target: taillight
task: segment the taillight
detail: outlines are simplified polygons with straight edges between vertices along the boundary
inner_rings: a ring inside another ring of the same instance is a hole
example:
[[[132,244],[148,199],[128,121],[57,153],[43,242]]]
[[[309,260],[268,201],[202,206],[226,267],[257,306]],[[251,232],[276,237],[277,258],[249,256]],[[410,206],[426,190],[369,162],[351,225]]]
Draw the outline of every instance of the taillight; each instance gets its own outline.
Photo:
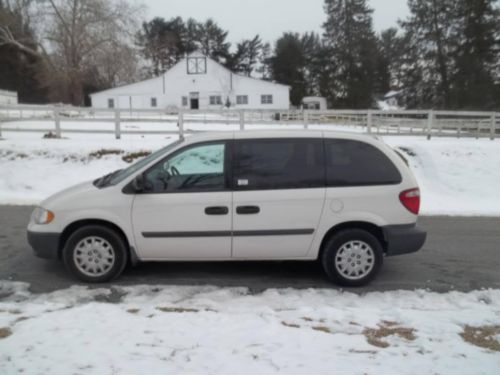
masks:
[[[406,190],[402,192],[399,194],[399,198],[404,207],[414,214],[417,215],[419,211],[420,205],[420,191],[417,187],[412,189]]]

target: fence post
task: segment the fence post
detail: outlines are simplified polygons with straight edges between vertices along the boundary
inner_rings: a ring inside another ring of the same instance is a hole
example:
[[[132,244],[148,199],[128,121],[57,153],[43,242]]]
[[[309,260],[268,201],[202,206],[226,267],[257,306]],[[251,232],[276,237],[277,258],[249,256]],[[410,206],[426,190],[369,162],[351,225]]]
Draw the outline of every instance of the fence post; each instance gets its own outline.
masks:
[[[370,110],[368,110],[367,115],[367,133],[369,133],[370,134],[372,129],[373,115],[372,111]]]
[[[434,119],[434,114],[433,110],[430,110],[428,114],[427,129],[427,139],[430,140],[431,138],[432,131]]]
[[[120,118],[120,111],[117,109],[115,109],[115,137],[116,139],[120,139],[121,137]]]
[[[240,130],[244,130],[244,124],[245,126],[244,121],[245,116],[244,114],[244,110],[240,110],[239,113],[239,124]]]
[[[61,133],[60,120],[60,116],[58,108],[54,109],[54,113],[55,127],[56,138],[61,138]]]
[[[309,111],[305,110],[303,112],[304,125],[304,129],[308,129],[308,127],[309,123],[308,125],[309,119],[308,112]]]
[[[493,140],[495,139],[496,133],[496,116],[494,111],[491,116],[490,122],[491,120],[490,129],[490,139]],[[1,137],[1,132],[0,135]]]
[[[183,111],[181,110],[179,110],[178,115],[178,125],[179,135],[179,139],[182,140],[184,139],[184,122]]]

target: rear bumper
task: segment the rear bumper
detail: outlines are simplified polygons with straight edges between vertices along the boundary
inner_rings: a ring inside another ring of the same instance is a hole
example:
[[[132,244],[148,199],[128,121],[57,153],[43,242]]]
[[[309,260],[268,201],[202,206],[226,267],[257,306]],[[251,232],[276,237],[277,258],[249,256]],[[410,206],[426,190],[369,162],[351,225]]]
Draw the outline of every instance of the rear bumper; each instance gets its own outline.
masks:
[[[58,254],[59,242],[61,234],[59,233],[52,233],[36,232],[28,231],[27,236],[28,242],[33,249],[35,255],[41,258],[50,259],[58,259]]]
[[[418,251],[423,245],[426,239],[426,232],[417,227],[414,223],[409,225],[392,225],[383,227],[384,238],[387,244],[386,256],[392,256],[406,254]]]

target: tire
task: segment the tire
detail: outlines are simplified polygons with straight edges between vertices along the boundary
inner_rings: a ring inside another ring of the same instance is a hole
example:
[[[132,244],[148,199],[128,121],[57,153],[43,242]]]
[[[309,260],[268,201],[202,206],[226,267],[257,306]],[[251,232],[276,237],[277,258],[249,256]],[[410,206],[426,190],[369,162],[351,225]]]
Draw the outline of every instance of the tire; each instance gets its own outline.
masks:
[[[345,229],[334,235],[326,242],[324,250],[322,253],[321,263],[328,277],[338,285],[350,287],[358,287],[368,284],[378,273],[383,263],[383,250],[379,240],[373,234],[361,229]]]
[[[62,253],[63,262],[70,273],[80,280],[89,283],[99,283],[111,281],[121,275],[127,263],[128,255],[127,246],[123,238],[115,231],[106,227],[97,225],[89,225],[77,229],[67,240]]]

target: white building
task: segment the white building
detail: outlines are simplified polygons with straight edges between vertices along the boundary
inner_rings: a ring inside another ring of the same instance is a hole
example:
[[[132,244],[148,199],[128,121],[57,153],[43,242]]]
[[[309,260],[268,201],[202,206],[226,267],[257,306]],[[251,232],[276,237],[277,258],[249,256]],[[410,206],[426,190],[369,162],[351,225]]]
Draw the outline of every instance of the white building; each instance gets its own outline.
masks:
[[[18,104],[18,96],[17,92],[10,91],[4,90],[0,90],[0,105],[13,105]]]
[[[314,97],[310,96],[312,97],[304,97],[302,100],[302,108],[308,110],[327,110],[327,102],[326,98],[322,97]]]
[[[284,110],[289,108],[289,86],[248,77],[236,74],[201,53],[195,52],[180,61],[169,70],[160,76],[143,81],[91,94],[92,107],[99,108],[143,109],[160,108],[213,109],[223,108],[229,103],[231,108],[242,109],[280,109]]]

